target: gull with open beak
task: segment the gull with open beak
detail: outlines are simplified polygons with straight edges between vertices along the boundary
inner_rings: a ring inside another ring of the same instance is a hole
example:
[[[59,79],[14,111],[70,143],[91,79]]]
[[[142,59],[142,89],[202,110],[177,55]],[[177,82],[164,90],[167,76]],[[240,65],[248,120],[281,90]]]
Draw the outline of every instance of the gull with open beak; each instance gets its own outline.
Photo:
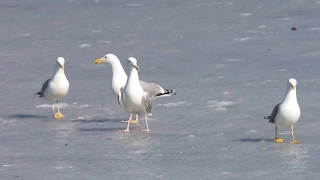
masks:
[[[64,70],[65,59],[62,57],[58,57],[57,60],[55,69],[52,78],[46,80],[42,86],[41,91],[36,93],[35,95],[39,95],[39,99],[43,97],[47,100],[51,102],[51,107],[54,114],[54,119],[59,119],[64,118],[64,115],[60,112],[59,107],[59,100],[65,96],[68,92],[69,88],[69,82],[67,78],[66,77]],[[53,102],[57,102],[57,112],[55,112],[55,110],[53,106]]]
[[[278,126],[286,126],[291,128],[291,133],[292,139],[291,144],[301,143],[301,141],[297,141],[294,136],[293,130],[293,126],[297,123],[300,117],[300,108],[297,99],[296,90],[297,82],[294,78],[289,79],[289,80],[287,84],[287,88],[285,96],[283,102],[276,105],[273,110],[270,116],[265,117],[265,119],[269,119],[269,122],[275,124],[275,142],[282,143],[284,142],[284,139],[278,138]]]

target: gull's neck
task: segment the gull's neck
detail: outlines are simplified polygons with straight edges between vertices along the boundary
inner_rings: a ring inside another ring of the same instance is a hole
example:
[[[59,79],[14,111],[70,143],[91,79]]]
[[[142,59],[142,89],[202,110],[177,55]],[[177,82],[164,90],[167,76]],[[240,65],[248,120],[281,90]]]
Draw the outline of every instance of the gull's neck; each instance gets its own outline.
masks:
[[[114,61],[110,62],[110,64],[112,68],[113,75],[112,76],[112,81],[117,81],[117,79],[121,79],[124,78],[126,83],[127,77],[127,76],[119,60]]]
[[[129,77],[127,82],[127,86],[129,87],[131,86],[135,86],[140,85],[138,73],[137,69],[133,67],[131,67],[129,73],[130,71]]]
[[[285,97],[284,98],[283,102],[297,102],[296,88],[292,89],[291,87],[288,87],[286,93]]]
[[[61,68],[60,67],[57,63],[52,77],[52,79],[53,79],[61,77],[65,77],[66,78],[65,74],[63,69]]]

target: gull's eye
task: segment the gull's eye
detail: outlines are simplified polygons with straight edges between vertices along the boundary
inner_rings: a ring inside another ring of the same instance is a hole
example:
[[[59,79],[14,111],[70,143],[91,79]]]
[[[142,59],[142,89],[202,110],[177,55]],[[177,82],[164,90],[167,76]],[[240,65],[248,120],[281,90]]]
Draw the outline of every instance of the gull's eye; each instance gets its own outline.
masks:
[[[107,56],[103,57],[106,59],[107,59]]]

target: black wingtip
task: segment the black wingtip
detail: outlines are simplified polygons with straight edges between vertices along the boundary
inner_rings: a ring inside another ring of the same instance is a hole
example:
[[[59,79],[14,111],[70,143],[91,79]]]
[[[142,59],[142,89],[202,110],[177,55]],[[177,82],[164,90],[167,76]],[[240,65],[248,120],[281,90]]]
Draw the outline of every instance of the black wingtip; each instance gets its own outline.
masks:
[[[173,90],[165,89],[164,91],[166,92],[163,94],[167,94],[170,95],[168,94],[172,95],[176,95],[176,92]]]
[[[39,98],[42,98],[43,97],[41,93],[42,92],[38,92],[32,95],[39,95]]]
[[[267,116],[263,118],[265,119],[269,119],[269,123],[275,123],[275,121],[270,119],[271,117],[272,116]]]
[[[176,95],[175,91],[174,90],[164,89],[164,93],[160,93],[153,97],[165,96],[169,96]]]

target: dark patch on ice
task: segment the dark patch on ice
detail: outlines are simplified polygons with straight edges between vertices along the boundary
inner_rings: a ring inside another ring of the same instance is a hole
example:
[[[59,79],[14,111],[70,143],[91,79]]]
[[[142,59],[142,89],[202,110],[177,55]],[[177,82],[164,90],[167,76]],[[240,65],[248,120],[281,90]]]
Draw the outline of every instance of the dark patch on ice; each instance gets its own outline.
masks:
[[[264,142],[262,141],[270,142],[274,142],[274,139],[268,139],[254,138],[244,138],[242,139],[237,139],[234,141],[247,142]]]
[[[296,31],[298,29],[295,27],[291,27],[292,32],[293,31]]]
[[[80,128],[77,130],[84,132],[98,132],[113,131],[119,131],[124,129],[125,128],[120,128],[111,127],[107,128]]]
[[[8,9],[13,8],[19,8],[20,6],[16,4],[0,4],[0,9],[7,9],[10,8]]]
[[[16,178],[20,176],[17,175],[7,175],[5,176],[12,177],[16,177]],[[1,175],[0,175],[0,177],[5,177]]]
[[[20,119],[24,118],[23,119],[35,118],[39,119],[48,118],[47,116],[38,115],[30,114],[15,114],[7,116],[10,118],[22,118]]]
[[[121,122],[122,120],[126,120],[129,118],[122,118],[120,119],[97,119],[85,120],[81,119],[77,120],[72,120],[72,122],[76,122],[91,123],[95,123],[99,122],[97,123],[112,122]]]

